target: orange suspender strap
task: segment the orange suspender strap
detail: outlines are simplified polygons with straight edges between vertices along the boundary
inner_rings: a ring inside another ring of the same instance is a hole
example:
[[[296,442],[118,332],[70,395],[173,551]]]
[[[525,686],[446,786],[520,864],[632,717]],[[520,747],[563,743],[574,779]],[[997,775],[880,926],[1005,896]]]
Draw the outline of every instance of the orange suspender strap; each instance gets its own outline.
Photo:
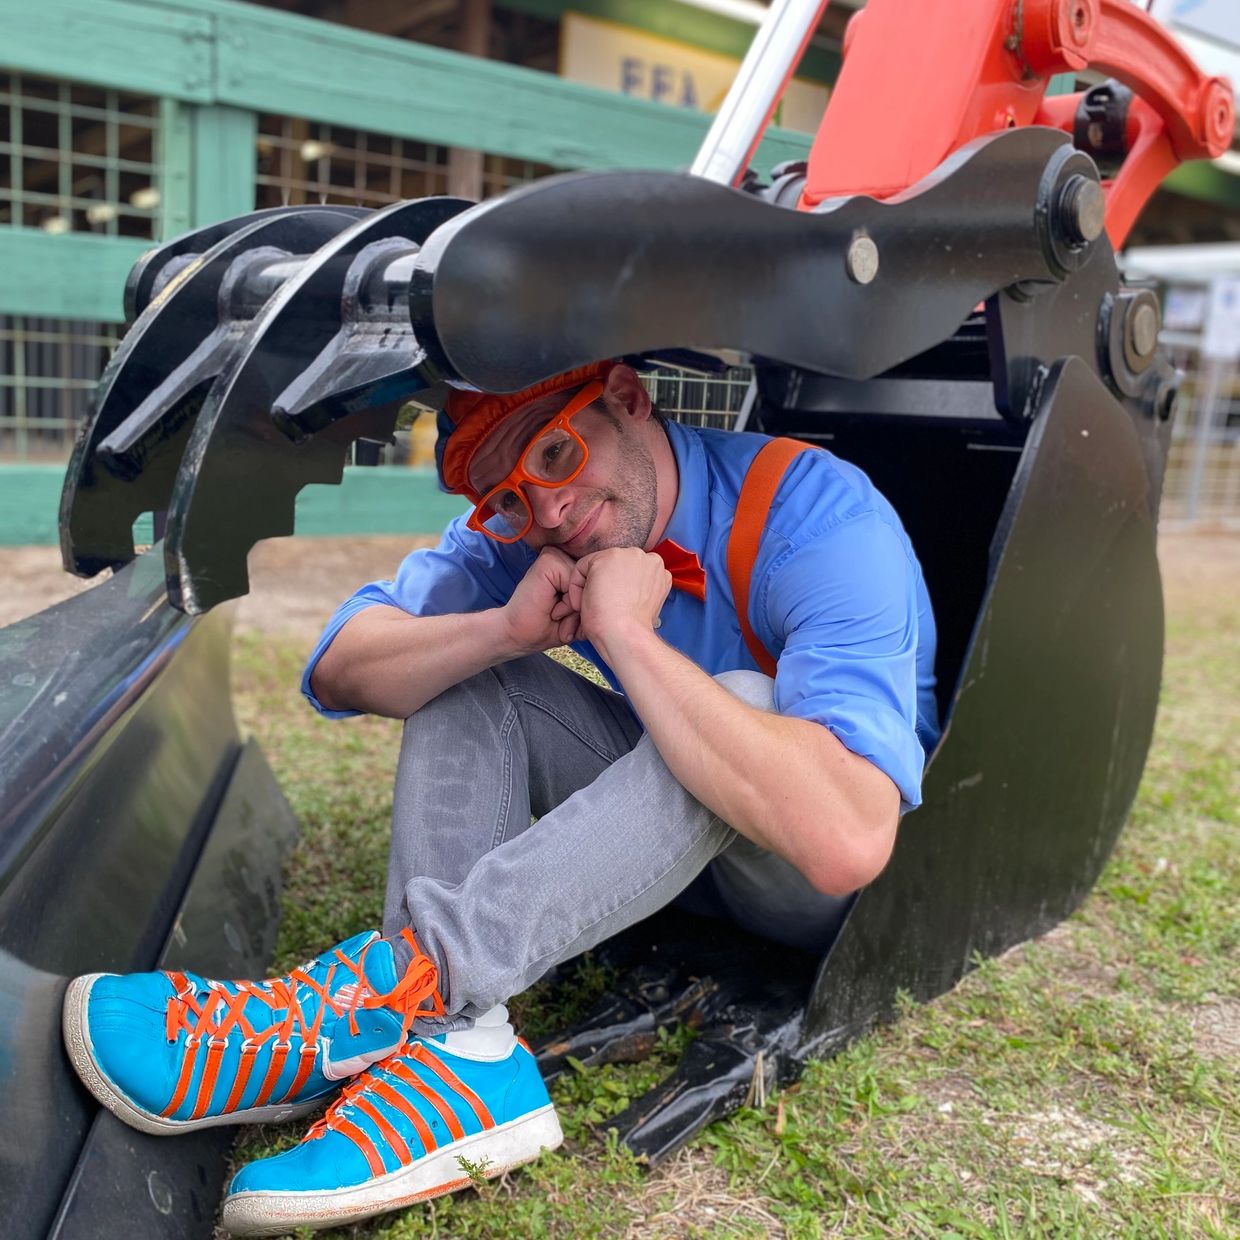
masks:
[[[727,550],[727,568],[741,633],[752,657],[764,673],[773,678],[776,673],[776,661],[754,632],[750,622],[750,597],[752,574],[758,555],[761,538],[771,505],[790,464],[803,451],[811,450],[809,445],[785,437],[771,440],[760,449],[748,469],[738,499]]]

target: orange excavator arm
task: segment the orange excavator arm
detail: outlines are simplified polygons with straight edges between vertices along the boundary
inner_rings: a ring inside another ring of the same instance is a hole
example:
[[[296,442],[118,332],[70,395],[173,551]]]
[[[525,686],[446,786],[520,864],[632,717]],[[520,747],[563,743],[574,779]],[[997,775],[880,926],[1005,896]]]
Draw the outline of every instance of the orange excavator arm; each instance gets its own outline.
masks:
[[[811,151],[801,206],[809,209],[827,200],[857,193],[888,200],[918,182],[958,149],[979,136],[1034,123],[1073,132],[1082,95],[1046,96],[1051,76],[1093,69],[1116,79],[1135,93],[1124,124],[1126,157],[1116,176],[1104,182],[1107,233],[1116,249],[1163,178],[1184,160],[1218,157],[1230,146],[1235,119],[1232,90],[1226,79],[1204,75],[1165,29],[1127,0],[927,0],[911,5],[902,0],[872,0],[848,25],[843,68]]]

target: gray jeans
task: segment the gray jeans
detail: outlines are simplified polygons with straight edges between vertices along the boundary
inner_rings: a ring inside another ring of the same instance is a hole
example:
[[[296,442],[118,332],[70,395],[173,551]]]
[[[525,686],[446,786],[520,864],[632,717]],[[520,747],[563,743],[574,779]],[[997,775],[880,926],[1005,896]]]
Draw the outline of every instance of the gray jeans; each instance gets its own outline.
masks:
[[[421,947],[438,964],[449,1027],[461,1026],[530,985],[552,967],[597,944],[681,896],[692,882],[691,903],[784,944],[820,951],[831,941],[849,901],[818,894],[792,865],[740,836],[679,784],[621,696],[599,687],[544,656],[534,655],[484,672],[441,694],[406,721],[397,776],[384,931],[390,937],[411,924]],[[771,710],[773,681],[757,672],[735,671],[715,677],[731,692],[759,709]]]

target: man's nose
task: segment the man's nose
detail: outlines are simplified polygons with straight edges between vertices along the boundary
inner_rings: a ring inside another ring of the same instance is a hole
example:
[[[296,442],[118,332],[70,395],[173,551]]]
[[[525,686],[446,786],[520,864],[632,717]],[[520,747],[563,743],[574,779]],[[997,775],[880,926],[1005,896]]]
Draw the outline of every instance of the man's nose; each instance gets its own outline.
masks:
[[[531,512],[535,523],[544,529],[555,530],[563,523],[567,511],[571,505],[572,498],[569,487],[550,488],[527,484],[526,489]]]

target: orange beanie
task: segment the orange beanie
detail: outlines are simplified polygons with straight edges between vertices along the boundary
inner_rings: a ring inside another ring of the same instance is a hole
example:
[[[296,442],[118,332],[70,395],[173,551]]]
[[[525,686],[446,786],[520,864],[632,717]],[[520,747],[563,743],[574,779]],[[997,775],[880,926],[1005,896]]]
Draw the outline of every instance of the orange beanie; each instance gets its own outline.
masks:
[[[504,419],[538,398],[582,385],[596,379],[605,382],[616,361],[606,361],[575,368],[514,393],[492,394],[469,390],[453,389],[439,417],[439,435],[436,454],[441,483],[448,492],[469,496],[476,504],[481,497],[469,483],[469,469],[473,456],[485,440]]]

